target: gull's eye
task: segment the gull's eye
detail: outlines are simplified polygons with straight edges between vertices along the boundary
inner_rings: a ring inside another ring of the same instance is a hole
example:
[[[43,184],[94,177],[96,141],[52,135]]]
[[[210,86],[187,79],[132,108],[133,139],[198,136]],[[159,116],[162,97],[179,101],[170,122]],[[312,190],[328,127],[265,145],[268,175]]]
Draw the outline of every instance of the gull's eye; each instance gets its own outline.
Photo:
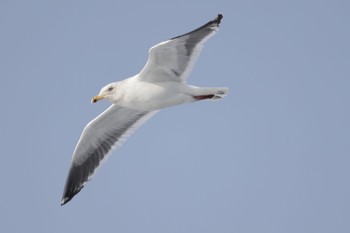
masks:
[[[109,92],[113,91],[113,87],[109,87],[108,90]]]

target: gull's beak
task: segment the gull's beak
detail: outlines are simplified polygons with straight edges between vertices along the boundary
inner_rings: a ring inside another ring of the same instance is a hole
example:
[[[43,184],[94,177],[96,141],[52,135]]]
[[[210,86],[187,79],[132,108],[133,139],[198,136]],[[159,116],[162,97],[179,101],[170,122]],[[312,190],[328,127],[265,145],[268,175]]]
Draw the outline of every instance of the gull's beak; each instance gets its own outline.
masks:
[[[104,98],[104,97],[100,95],[96,95],[98,96],[93,97],[91,101],[91,103],[95,103],[100,100]]]

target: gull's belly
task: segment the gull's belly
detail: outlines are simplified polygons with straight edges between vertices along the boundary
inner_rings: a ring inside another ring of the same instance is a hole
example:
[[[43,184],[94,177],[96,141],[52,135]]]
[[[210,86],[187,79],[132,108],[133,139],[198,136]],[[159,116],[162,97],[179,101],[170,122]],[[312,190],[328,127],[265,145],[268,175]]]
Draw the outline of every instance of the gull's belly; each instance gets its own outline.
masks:
[[[156,83],[142,82],[134,83],[133,88],[130,88],[128,92],[125,93],[124,98],[125,107],[129,107],[134,109],[150,111],[157,110],[167,107],[180,104],[194,101],[191,95],[187,94],[187,87],[185,84],[176,82],[162,82]]]

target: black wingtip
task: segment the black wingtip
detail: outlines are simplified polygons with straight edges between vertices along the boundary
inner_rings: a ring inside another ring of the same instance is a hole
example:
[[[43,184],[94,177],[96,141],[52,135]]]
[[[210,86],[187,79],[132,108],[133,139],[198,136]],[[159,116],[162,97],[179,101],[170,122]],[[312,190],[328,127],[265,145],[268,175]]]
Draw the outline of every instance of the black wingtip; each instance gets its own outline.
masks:
[[[222,19],[223,19],[223,15],[222,14],[218,14],[218,15],[215,20],[216,21],[217,21],[218,26],[220,24]]]
[[[66,198],[62,198],[61,205],[62,207],[64,205],[72,199],[73,198],[69,198],[65,197]]]
[[[65,190],[64,196],[62,198],[61,202],[61,206],[65,205],[67,203],[78,193],[79,193],[84,186],[81,187],[81,188],[76,191],[71,192],[67,192],[67,190]]]
[[[215,23],[218,27],[220,25],[222,18],[223,20],[223,15],[222,14],[218,14],[216,18],[208,23]]]

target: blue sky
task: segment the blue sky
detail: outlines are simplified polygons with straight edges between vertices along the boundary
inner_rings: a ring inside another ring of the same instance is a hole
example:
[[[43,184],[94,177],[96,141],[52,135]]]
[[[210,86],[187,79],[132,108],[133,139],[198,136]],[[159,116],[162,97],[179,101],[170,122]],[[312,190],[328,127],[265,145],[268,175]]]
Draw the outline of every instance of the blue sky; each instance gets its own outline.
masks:
[[[349,108],[350,92],[350,21],[348,1],[209,1],[200,3],[193,1],[0,1],[0,69],[2,104],[0,127],[1,131],[2,165],[0,171],[2,190],[0,208],[0,232],[153,232],[277,232],[350,232],[350,170],[350,112]],[[114,152],[84,189],[68,204],[61,208],[60,201],[73,150],[84,126],[107,107],[109,103],[90,104],[91,99],[105,84],[137,74],[146,62],[148,49],[156,43],[192,30],[215,17],[219,13],[225,15],[219,32],[208,41],[189,79],[190,84],[201,86],[228,86],[231,92],[225,99],[214,102],[205,101],[164,109],[133,135],[119,150]]]

